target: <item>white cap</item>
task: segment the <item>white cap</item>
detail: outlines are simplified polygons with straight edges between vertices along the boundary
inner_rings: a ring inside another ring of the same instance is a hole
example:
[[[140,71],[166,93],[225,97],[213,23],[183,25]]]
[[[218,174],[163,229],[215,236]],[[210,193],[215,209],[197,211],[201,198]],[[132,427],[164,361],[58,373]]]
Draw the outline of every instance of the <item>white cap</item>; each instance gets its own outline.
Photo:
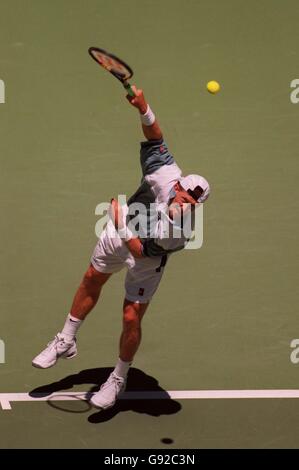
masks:
[[[210,188],[209,184],[205,178],[199,175],[189,175],[182,178],[179,182],[183,189],[188,192],[198,202],[204,202],[208,197],[210,193]]]

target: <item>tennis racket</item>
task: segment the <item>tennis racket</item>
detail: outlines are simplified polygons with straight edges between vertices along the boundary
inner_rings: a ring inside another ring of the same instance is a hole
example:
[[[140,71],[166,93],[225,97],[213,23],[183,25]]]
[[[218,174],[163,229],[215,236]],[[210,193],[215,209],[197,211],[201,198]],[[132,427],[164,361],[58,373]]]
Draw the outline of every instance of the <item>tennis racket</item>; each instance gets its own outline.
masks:
[[[135,95],[128,81],[133,75],[133,70],[123,61],[114,55],[102,49],[95,47],[89,47],[88,51],[91,57],[101,66],[106,70],[116,77],[123,85],[126,90],[130,96],[135,96]]]

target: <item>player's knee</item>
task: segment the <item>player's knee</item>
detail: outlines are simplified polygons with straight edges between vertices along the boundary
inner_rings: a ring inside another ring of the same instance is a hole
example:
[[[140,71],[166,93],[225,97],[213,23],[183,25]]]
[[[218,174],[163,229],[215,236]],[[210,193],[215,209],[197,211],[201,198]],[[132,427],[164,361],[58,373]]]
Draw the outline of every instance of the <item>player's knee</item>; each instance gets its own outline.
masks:
[[[140,328],[141,320],[137,312],[132,308],[125,308],[123,314],[123,323],[125,328],[130,329]]]

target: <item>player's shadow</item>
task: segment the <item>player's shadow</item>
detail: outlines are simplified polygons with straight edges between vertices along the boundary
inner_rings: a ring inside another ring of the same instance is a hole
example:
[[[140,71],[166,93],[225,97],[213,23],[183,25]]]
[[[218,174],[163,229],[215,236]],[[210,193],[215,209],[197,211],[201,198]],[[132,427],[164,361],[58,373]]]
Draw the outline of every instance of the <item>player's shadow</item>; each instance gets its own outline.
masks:
[[[153,416],[167,415],[177,413],[181,408],[181,404],[170,398],[169,394],[164,389],[160,387],[156,379],[135,368],[129,370],[126,392],[135,392],[137,395],[137,399],[119,399],[113,407],[107,410],[98,411],[89,416],[88,421],[92,423],[99,423],[107,421],[111,419],[120,412],[132,410],[138,413],[144,413]],[[71,389],[73,386],[83,384],[93,384],[86,395],[86,400],[90,397],[92,393],[98,391],[100,387],[107,379],[113,368],[95,368],[81,371],[77,374],[68,376],[56,382],[38,387],[31,391],[29,395],[36,398],[46,397],[54,393]],[[63,411],[72,412],[79,412],[71,409],[68,410],[59,406],[53,405],[53,401],[49,400],[49,404]],[[146,392],[149,398],[145,398],[138,399],[138,392],[142,398],[142,392]],[[158,397],[159,398],[150,398],[153,391]]]

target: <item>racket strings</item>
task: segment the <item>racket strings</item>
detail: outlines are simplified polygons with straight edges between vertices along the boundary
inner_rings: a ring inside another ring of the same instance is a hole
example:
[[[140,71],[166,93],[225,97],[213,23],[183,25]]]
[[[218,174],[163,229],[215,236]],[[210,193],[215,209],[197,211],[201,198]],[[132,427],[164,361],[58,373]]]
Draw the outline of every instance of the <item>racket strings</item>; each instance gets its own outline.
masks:
[[[119,76],[120,79],[125,80],[131,77],[131,72],[121,63],[114,58],[103,53],[98,51],[93,51],[93,55],[95,59],[96,59],[98,63],[110,72],[118,76]]]

